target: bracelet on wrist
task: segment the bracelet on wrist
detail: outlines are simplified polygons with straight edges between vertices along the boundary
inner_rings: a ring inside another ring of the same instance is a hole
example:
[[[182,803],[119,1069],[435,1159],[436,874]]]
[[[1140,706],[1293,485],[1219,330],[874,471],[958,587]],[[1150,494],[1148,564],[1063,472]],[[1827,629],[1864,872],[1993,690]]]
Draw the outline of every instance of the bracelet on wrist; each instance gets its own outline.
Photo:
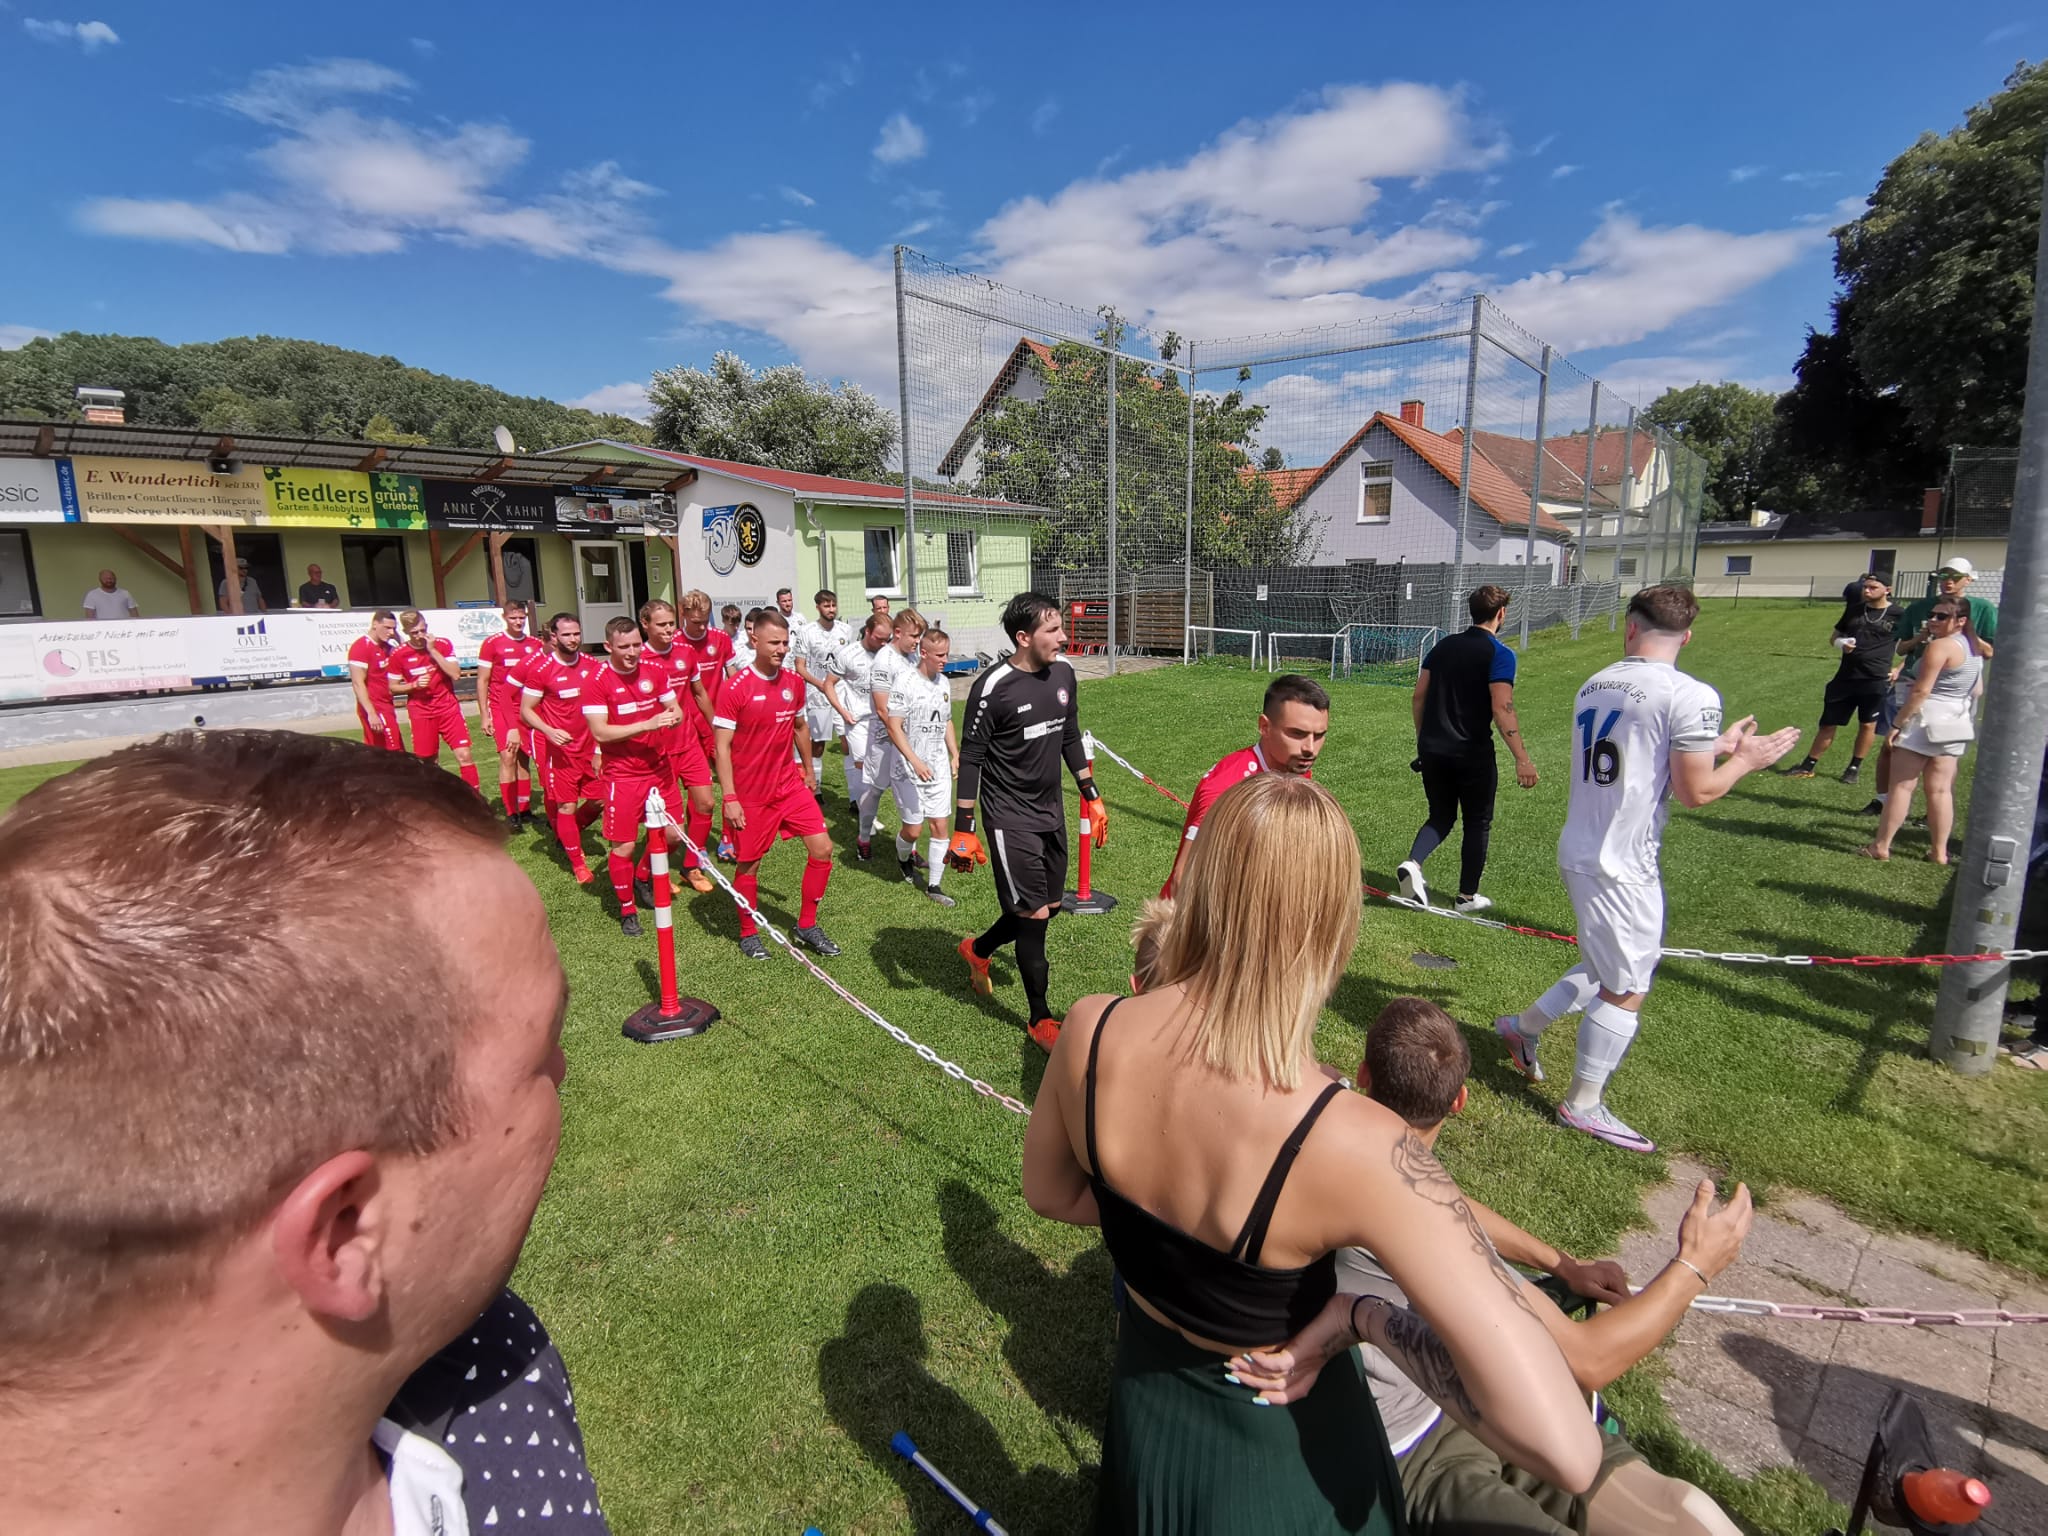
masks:
[[[1358,1325],[1358,1308],[1361,1303],[1373,1299],[1368,1295],[1361,1295],[1354,1298],[1350,1306],[1348,1326],[1356,1342],[1362,1343],[1366,1341],[1366,1334]]]
[[[1700,1268],[1681,1256],[1674,1255],[1672,1263],[1682,1266],[1694,1273],[1704,1287],[1711,1287],[1711,1281]]]

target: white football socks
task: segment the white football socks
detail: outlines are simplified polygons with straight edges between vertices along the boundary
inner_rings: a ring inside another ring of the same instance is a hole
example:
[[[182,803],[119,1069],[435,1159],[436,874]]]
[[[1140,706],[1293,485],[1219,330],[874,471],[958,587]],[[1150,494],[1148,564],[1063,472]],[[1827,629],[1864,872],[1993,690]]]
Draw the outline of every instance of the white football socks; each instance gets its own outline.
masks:
[[[910,861],[914,857],[916,850],[916,844],[914,840],[908,840],[902,837],[900,827],[894,841],[899,861]]]
[[[1602,998],[1585,1006],[1578,1033],[1574,1075],[1564,1103],[1573,1110],[1589,1110],[1601,1100],[1606,1084],[1626,1056],[1640,1023],[1638,1014]]]
[[[883,789],[881,785],[869,785],[862,794],[859,805],[859,839],[864,842],[871,841],[875,831]]]
[[[928,836],[927,851],[927,858],[930,888],[937,889],[940,885],[946,857],[948,839],[940,835],[935,830]]]
[[[849,753],[844,760],[843,769],[849,802],[857,803],[861,800],[865,789],[864,762]]]
[[[1574,967],[1518,1016],[1518,1029],[1524,1037],[1534,1040],[1556,1019],[1583,1009],[1598,992],[1598,986],[1584,966]]]

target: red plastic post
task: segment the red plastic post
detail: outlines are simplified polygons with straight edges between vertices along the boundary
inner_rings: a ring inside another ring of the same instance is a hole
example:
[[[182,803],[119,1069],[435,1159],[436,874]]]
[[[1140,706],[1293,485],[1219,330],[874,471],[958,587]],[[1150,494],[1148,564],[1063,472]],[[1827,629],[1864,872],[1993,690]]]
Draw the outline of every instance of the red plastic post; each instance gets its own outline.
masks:
[[[1077,896],[1083,903],[1092,899],[1091,880],[1091,854],[1092,848],[1091,829],[1088,802],[1083,801],[1080,808],[1079,829],[1079,868]]]
[[[716,1007],[700,998],[679,996],[673,927],[666,814],[658,790],[650,792],[646,823],[659,981],[659,999],[632,1012],[621,1029],[627,1038],[643,1043],[692,1038],[705,1032],[721,1015]]]
[[[682,1011],[678,991],[666,833],[662,826],[650,824],[648,830],[651,881],[654,903],[655,933],[660,992],[660,1018],[667,1019],[676,1018]]]

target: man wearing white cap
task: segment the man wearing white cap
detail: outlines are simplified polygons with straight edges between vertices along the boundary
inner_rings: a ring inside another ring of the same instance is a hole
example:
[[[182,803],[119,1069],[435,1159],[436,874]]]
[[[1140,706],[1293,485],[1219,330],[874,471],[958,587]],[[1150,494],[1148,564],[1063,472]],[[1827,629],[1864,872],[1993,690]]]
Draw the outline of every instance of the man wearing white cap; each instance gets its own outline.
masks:
[[[1937,573],[1937,593],[1906,605],[1896,627],[1900,636],[1889,701],[1893,710],[1904,698],[1922,650],[1930,638],[1928,627],[1932,610],[1942,599],[1961,600],[1968,612],[1963,634],[1974,655],[1989,659],[1993,654],[1998,622],[1998,608],[1988,600],[1967,594],[1976,574],[1972,561],[1958,555],[1944,562]],[[1890,749],[1888,742],[1879,750],[1874,798],[1858,814],[1881,814],[1889,785]],[[1882,735],[1890,732],[1889,708],[1878,726]]]

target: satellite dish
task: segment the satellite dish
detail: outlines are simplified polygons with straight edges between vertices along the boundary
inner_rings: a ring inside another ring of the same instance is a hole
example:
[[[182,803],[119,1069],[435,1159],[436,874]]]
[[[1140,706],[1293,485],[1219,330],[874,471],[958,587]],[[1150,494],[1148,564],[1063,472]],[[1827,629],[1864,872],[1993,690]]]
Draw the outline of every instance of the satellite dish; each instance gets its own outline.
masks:
[[[493,437],[497,447],[504,454],[514,454],[517,450],[516,442],[510,429],[503,425],[498,425],[493,428]]]

